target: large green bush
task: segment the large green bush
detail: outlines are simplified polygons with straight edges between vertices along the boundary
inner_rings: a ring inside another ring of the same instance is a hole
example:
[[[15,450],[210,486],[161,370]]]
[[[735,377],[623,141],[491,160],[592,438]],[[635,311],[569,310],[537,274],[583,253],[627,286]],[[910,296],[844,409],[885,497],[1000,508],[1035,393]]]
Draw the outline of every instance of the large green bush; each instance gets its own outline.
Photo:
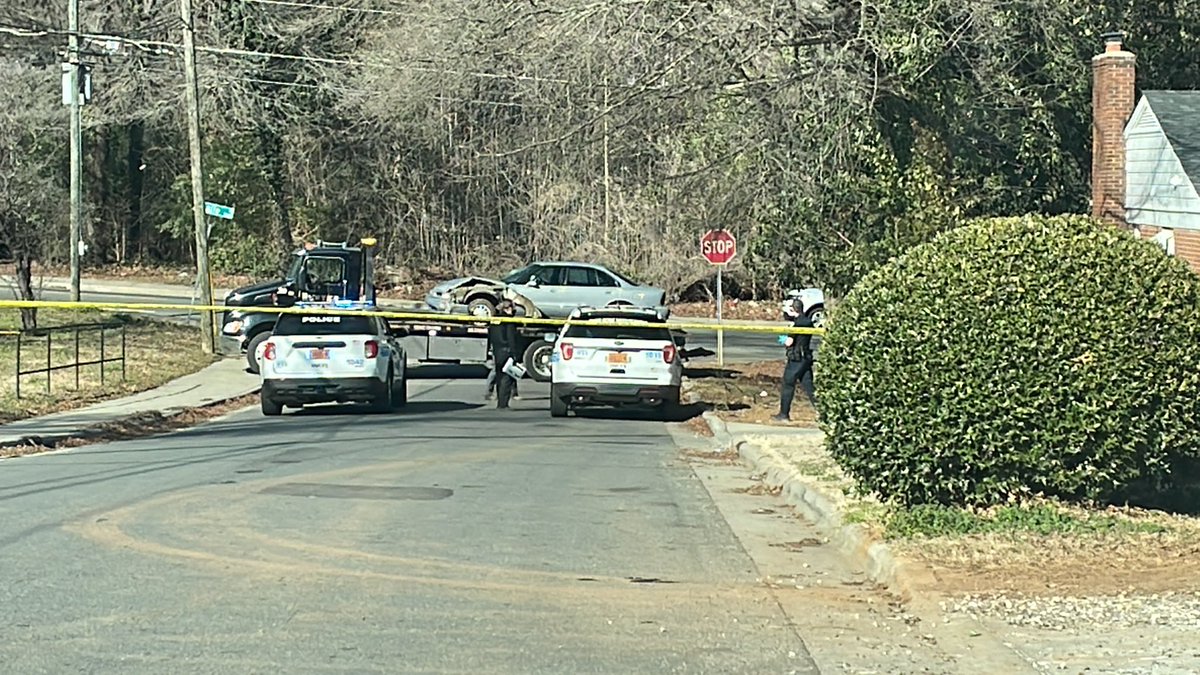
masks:
[[[816,375],[821,413],[832,455],[866,488],[898,503],[991,505],[1040,494],[1074,500],[1117,500],[1170,485],[1173,468],[1200,449],[1200,282],[1183,261],[1168,257],[1155,245],[1085,217],[1025,217],[973,221],[912,250],[865,277],[836,309],[822,345]]]

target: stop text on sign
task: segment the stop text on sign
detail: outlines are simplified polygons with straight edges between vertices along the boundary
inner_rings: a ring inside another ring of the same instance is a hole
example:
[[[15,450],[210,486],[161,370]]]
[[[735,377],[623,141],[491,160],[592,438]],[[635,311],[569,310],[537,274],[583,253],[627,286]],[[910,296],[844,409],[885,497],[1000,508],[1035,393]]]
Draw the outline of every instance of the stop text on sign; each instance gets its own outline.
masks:
[[[710,264],[718,265],[727,264],[736,254],[736,238],[731,234],[722,230],[711,230],[700,237],[701,253]]]

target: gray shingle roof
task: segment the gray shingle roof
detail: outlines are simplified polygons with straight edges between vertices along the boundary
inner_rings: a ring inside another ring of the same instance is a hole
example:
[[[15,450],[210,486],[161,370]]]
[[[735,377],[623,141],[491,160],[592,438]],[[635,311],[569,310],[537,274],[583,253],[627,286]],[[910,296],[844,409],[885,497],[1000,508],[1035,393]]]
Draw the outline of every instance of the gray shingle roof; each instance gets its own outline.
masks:
[[[1200,91],[1182,91],[1152,90],[1142,92],[1159,122],[1164,133],[1174,149],[1185,171],[1196,187],[1200,188]]]

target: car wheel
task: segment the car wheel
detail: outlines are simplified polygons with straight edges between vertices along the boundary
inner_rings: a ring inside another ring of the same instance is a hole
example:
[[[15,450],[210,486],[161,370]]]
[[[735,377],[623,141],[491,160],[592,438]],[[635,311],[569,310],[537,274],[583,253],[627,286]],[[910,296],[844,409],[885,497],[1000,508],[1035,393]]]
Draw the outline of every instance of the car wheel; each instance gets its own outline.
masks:
[[[389,412],[394,409],[394,383],[392,370],[389,368],[382,392],[371,404],[372,412],[381,413]]]
[[[496,311],[496,303],[490,298],[483,296],[476,296],[469,299],[467,305],[467,310],[468,314],[473,316],[490,317],[494,316]]]
[[[678,395],[665,397],[659,407],[659,415],[663,422],[674,422],[678,417],[681,409]]]
[[[261,371],[260,363],[257,357],[257,352],[262,343],[270,337],[270,331],[266,330],[258,333],[251,337],[247,345],[246,354],[246,358],[249,370],[255,374],[259,374]]]
[[[265,394],[260,394],[260,403],[262,414],[265,416],[278,416],[282,414],[283,406],[278,402],[272,399]]]
[[[552,393],[550,400],[550,412],[552,417],[559,418],[567,417],[568,415],[569,407],[566,400]]]
[[[407,384],[408,382],[406,373],[400,380],[394,389],[393,394],[393,403],[396,408],[401,408],[407,405],[408,399]]]
[[[808,310],[807,315],[814,327],[819,328],[823,328],[826,318],[826,311],[823,305],[816,305]]]
[[[528,374],[537,382],[548,382],[551,378],[551,359],[554,349],[554,345],[544,340],[537,340],[529,345],[525,351],[523,357],[524,366]]]

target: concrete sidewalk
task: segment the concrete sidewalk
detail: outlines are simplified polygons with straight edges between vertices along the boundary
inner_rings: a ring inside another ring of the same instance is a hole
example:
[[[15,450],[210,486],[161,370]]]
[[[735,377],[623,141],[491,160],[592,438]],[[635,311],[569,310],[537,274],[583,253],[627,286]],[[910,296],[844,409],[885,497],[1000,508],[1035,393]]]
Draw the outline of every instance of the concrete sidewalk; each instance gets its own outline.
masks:
[[[133,415],[153,411],[167,413],[187,408],[218,403],[257,391],[260,387],[260,377],[245,372],[244,358],[221,360],[195,373],[174,380],[157,388],[126,397],[101,402],[82,408],[19,421],[0,426],[0,446],[23,444],[38,439],[42,441],[72,437],[83,433],[88,427]]]

